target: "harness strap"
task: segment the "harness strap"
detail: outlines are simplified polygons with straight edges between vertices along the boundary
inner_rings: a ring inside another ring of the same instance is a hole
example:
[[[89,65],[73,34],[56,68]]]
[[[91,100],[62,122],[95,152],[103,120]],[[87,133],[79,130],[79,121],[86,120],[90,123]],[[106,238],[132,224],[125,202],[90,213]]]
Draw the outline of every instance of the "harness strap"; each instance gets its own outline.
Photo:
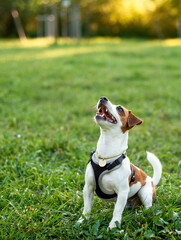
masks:
[[[135,171],[133,169],[132,164],[130,164],[131,170],[131,174],[130,183],[135,181]]]
[[[98,183],[100,175],[105,171],[107,172],[112,170],[113,169],[117,166],[121,164],[124,159],[125,157],[126,159],[126,154],[123,154],[117,159],[112,163],[108,163],[103,167],[101,167],[92,160],[92,157],[95,152],[96,151],[92,151],[90,155],[89,163],[90,161],[92,165],[95,177],[96,184],[96,188],[95,193],[96,191],[97,196],[103,199],[112,199],[116,197],[117,197],[117,195],[116,193],[112,194],[107,194],[105,193],[100,189],[99,182]]]
[[[112,194],[107,194],[103,192],[100,188],[99,183],[98,184],[99,177],[101,174],[102,173],[107,170],[107,166],[101,167],[97,164],[95,164],[91,159],[91,164],[93,168],[95,177],[96,184],[96,188],[95,191],[98,197],[102,198],[103,199],[112,199],[116,197],[117,195],[116,193]]]

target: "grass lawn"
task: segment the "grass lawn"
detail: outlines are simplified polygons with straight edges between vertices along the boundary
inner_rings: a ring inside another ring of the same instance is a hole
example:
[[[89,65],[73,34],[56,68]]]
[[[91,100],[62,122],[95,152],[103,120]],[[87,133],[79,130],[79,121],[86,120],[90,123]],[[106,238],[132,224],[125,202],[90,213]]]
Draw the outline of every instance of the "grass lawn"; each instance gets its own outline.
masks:
[[[0,187],[0,239],[145,239],[180,239],[181,221],[181,198],[180,175],[181,162],[180,137],[181,131],[180,124],[181,116],[180,111],[181,101],[181,42],[175,40],[165,41],[155,41],[108,39],[96,39],[82,42],[78,45],[72,42],[66,43],[62,42],[55,46],[46,41],[41,42],[33,40],[22,45],[17,41],[0,41]],[[96,111],[95,106],[100,96],[107,96],[113,103],[123,105],[144,120],[143,124],[134,128],[129,135],[129,147],[127,153],[133,163],[143,169],[151,177],[153,173],[151,166],[146,159],[146,150],[155,153],[163,164],[163,175],[157,190],[157,198],[152,208],[145,210],[142,206],[135,209],[126,209],[123,214],[122,226],[107,233],[107,227],[112,217],[114,204],[95,198],[90,220],[85,220],[80,228],[76,223],[81,214],[83,206],[83,198],[84,174],[90,152],[95,149],[99,134],[99,127],[92,121]],[[119,234],[120,228],[125,231]]]

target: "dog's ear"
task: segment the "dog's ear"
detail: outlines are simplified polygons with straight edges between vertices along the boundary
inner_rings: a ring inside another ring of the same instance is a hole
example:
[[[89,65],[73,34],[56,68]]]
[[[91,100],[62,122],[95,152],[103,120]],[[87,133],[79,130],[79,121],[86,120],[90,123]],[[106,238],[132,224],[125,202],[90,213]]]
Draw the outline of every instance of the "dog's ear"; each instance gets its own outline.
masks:
[[[135,126],[135,125],[139,125],[142,124],[143,120],[137,117],[130,111],[129,110],[128,120],[127,124],[128,124],[129,129]]]

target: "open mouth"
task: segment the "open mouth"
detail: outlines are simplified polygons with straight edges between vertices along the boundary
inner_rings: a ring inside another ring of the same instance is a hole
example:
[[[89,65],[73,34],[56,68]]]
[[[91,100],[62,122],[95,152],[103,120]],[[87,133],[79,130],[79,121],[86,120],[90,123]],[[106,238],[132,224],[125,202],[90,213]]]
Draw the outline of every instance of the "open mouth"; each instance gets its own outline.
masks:
[[[96,113],[96,117],[100,117],[102,119],[114,124],[118,123],[117,122],[116,118],[109,112],[106,106],[102,105],[100,105],[98,109],[100,111]]]

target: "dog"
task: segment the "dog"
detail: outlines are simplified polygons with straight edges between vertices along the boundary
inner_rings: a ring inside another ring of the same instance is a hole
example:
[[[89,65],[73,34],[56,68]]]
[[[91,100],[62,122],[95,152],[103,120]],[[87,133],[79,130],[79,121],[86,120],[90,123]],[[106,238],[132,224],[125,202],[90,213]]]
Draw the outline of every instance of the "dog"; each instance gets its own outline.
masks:
[[[132,113],[131,111],[120,105],[115,105],[110,102],[107,97],[101,97],[97,104],[98,111],[94,118],[95,122],[100,126],[100,136],[97,145],[97,149],[91,153],[89,162],[86,169],[85,178],[85,185],[83,191],[84,203],[84,207],[82,215],[78,221],[80,223],[86,218],[91,211],[94,197],[94,190],[100,198],[108,200],[116,200],[112,219],[108,226],[108,230],[116,227],[116,222],[121,223],[123,210],[127,204],[135,205],[142,203],[146,209],[150,208],[156,196],[156,191],[155,187],[158,183],[161,177],[162,171],[162,166],[158,158],[153,154],[147,151],[147,158],[153,168],[154,172],[152,178],[146,175],[141,169],[130,163],[129,159],[126,155],[126,151],[128,147],[128,132],[136,125],[140,125],[143,121]]]

